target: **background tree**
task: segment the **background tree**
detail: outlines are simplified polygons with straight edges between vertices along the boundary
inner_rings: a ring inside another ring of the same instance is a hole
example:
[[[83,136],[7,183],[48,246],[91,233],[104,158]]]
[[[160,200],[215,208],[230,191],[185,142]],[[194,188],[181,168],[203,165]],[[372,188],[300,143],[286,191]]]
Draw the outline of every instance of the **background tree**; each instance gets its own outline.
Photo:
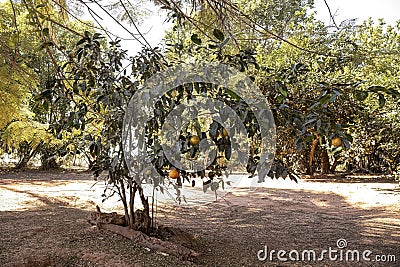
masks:
[[[54,6],[51,1],[40,1],[36,2],[24,1],[18,4],[11,1],[1,4],[1,8],[4,30],[2,38],[1,49],[4,59],[0,90],[4,90],[5,112],[1,138],[4,150],[11,153],[17,151],[20,158],[16,166],[18,168],[25,167],[33,156],[40,155],[42,169],[54,168],[58,166],[58,157],[68,155],[68,144],[71,140],[69,135],[61,136],[53,126],[54,122],[63,121],[68,114],[66,106],[53,96],[52,91],[57,90],[64,90],[69,82],[62,77],[58,71],[58,65],[62,65],[68,57],[68,51],[72,49],[79,37],[78,32],[91,26],[75,21],[69,21],[64,1]],[[21,136],[20,129],[24,129],[27,133]],[[52,135],[40,134],[45,130]],[[58,137],[59,141],[55,142]]]
[[[229,50],[236,49],[243,51],[261,67],[247,70],[264,90],[276,113],[279,140],[277,158],[301,172],[313,174],[316,169],[323,173],[333,173],[340,164],[342,170],[356,171],[361,169],[354,166],[349,168],[348,162],[344,156],[348,150],[353,137],[350,133],[357,131],[354,127],[363,127],[369,122],[358,120],[362,114],[373,112],[365,101],[368,95],[370,100],[375,99],[380,103],[380,109],[384,110],[385,102],[398,97],[398,82],[390,83],[385,82],[388,72],[375,66],[388,66],[396,68],[396,60],[388,59],[398,54],[398,48],[394,40],[398,38],[394,27],[390,26],[385,29],[383,21],[376,27],[370,21],[358,26],[352,20],[346,21],[337,26],[327,26],[314,19],[313,15],[307,15],[307,8],[313,3],[304,1],[294,1],[281,6],[273,3],[258,7],[256,2],[241,3],[236,6],[230,2],[222,1],[217,9],[218,3],[207,1],[193,15],[193,19],[182,22],[178,19],[173,32],[167,34],[167,42],[173,51],[171,55],[178,54],[181,61],[190,60],[190,56],[212,60]],[[223,46],[208,36],[213,30],[213,25],[221,25],[225,32],[233,38],[221,40]],[[219,50],[219,53],[212,53],[213,57],[206,57],[207,50]],[[283,24],[270,22],[280,17],[285,19]],[[177,9],[178,16],[188,17],[173,4],[169,4]],[[340,145],[336,147],[332,144],[332,139],[339,140]],[[366,33],[377,36],[381,42]],[[224,23],[225,19],[233,23]],[[209,44],[203,40],[212,40]],[[281,29],[283,34],[277,34]]]
[[[24,113],[27,113],[26,107],[29,96],[29,88],[28,86],[34,78],[33,74],[25,64],[21,64],[21,56],[18,52],[20,48],[19,47],[27,43],[22,41],[17,30],[17,26],[22,20],[21,16],[17,17],[14,17],[14,11],[19,12],[9,3],[0,3],[0,12],[1,16],[0,23],[0,54],[2,55],[0,63],[0,83],[1,103],[0,107],[1,111],[0,124],[0,130],[5,128],[9,123],[22,117]]]

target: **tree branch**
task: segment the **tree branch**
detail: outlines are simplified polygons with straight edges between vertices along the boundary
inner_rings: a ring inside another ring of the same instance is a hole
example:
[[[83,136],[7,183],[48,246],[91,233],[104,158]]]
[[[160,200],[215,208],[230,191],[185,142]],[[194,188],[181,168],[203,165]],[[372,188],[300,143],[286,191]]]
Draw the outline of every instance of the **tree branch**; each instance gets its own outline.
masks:
[[[330,17],[331,18],[334,25],[338,30],[339,28],[335,21],[333,14],[332,15],[331,10],[326,0],[324,0],[324,2],[328,10]]]

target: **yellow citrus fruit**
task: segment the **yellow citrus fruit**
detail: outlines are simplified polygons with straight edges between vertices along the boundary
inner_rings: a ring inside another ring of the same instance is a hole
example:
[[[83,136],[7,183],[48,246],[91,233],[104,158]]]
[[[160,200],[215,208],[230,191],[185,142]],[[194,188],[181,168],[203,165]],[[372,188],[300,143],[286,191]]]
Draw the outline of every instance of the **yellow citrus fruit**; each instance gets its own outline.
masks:
[[[171,127],[169,123],[167,122],[165,122],[163,126],[163,127],[165,130],[169,130]]]
[[[222,136],[225,137],[227,137],[228,136],[228,132],[224,127],[222,131]]]
[[[190,139],[190,143],[192,146],[196,146],[197,145],[200,143],[200,138],[197,136],[192,136]]]
[[[332,142],[331,142],[334,147],[339,147],[343,145],[342,139],[340,137],[336,137],[332,139]]]
[[[169,172],[169,177],[173,179],[177,179],[178,178],[180,174],[179,173],[176,169],[174,169]]]

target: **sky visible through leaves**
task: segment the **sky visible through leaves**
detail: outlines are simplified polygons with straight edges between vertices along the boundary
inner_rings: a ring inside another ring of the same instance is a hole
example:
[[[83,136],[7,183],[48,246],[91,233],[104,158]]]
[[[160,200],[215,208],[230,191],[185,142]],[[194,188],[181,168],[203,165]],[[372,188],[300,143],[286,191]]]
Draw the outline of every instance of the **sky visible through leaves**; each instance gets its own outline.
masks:
[[[357,19],[358,23],[370,17],[376,21],[378,18],[382,18],[389,24],[394,25],[396,21],[400,18],[397,11],[400,10],[400,1],[396,0],[326,0],[327,5],[328,4],[337,24],[348,19]],[[139,28],[152,46],[158,46],[164,36],[164,32],[170,28],[171,23],[166,22],[166,13],[161,11],[149,2],[147,8],[152,12],[144,19]],[[123,38],[132,38],[132,36],[103,12],[97,8],[94,4],[89,5],[95,10],[102,19],[103,25],[108,25],[107,28],[117,35]],[[332,23],[329,13],[324,0],[315,0],[315,9],[312,10],[317,12],[316,18],[328,24]],[[141,46],[134,40],[122,40],[121,44],[124,49],[127,49],[129,54],[132,55],[141,50]],[[129,29],[134,28],[125,23],[123,24]],[[91,19],[90,15],[86,14],[85,19]]]

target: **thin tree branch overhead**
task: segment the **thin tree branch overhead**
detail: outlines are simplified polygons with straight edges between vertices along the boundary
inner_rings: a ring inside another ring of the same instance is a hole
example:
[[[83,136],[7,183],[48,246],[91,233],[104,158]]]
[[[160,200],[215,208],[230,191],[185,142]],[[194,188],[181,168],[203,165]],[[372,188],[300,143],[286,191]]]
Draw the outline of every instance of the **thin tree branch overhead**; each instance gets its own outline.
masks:
[[[338,25],[337,25],[334,17],[328,4],[326,0],[324,0],[324,2],[327,8],[331,19],[336,28],[339,29]]]

